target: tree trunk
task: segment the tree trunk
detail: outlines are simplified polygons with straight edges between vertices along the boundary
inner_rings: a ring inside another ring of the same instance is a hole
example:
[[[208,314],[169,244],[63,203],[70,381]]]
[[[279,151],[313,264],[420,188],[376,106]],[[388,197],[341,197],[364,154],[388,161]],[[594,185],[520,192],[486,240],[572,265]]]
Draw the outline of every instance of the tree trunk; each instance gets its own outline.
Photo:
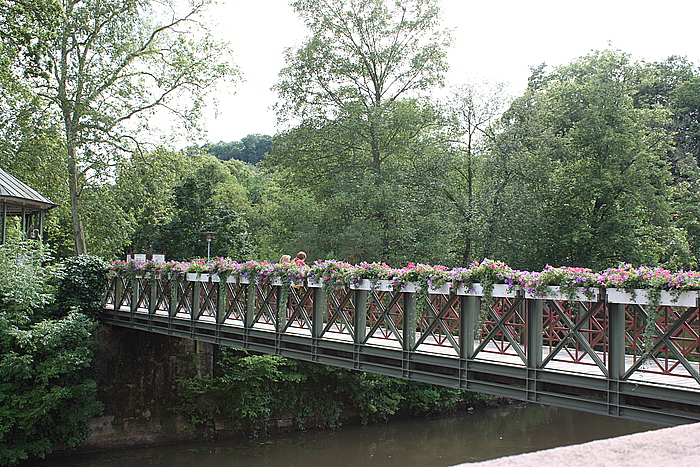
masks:
[[[82,221],[80,215],[80,188],[78,185],[78,172],[75,157],[75,149],[70,142],[67,144],[68,154],[68,163],[69,189],[71,208],[71,215],[73,226],[73,233],[77,255],[87,254],[84,231]]]

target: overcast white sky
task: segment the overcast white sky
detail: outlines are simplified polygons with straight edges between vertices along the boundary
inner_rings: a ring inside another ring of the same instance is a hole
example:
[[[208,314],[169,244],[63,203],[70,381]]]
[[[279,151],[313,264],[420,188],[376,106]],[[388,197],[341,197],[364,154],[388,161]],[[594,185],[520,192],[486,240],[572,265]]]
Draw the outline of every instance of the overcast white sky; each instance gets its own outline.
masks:
[[[634,59],[650,61],[661,60],[671,55],[684,56],[696,64],[700,63],[700,0],[479,0],[441,0],[443,26],[452,30],[453,46],[447,55],[450,66],[449,84],[461,84],[482,79],[509,83],[515,92],[522,92],[532,67],[544,62],[551,66],[564,64],[593,50],[604,50],[608,45],[631,54]],[[208,142],[236,141],[251,133],[275,135],[275,116],[270,108],[276,101],[276,94],[269,90],[277,81],[279,71],[284,67],[283,52],[285,48],[299,46],[308,33],[294,13],[288,0],[221,0],[213,12],[221,26],[217,30],[222,39],[229,42],[234,52],[234,58],[246,81],[218,95],[220,101],[218,117],[211,114],[207,119]]]

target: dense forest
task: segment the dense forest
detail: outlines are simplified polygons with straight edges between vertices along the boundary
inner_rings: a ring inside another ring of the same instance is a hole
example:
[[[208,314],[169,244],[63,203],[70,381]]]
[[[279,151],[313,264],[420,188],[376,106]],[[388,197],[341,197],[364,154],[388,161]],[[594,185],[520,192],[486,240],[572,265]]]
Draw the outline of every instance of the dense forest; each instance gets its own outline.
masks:
[[[353,263],[378,261],[399,267],[409,262],[461,266],[487,258],[503,261],[514,268],[539,270],[548,264],[603,269],[623,262],[678,269],[697,269],[700,252],[700,68],[682,56],[653,63],[613,48],[595,51],[557,67],[534,66],[523,94],[510,97],[501,83],[478,83],[456,87],[448,99],[435,98],[444,83],[450,34],[441,28],[439,0],[297,0],[291,4],[310,32],[304,43],[287,51],[277,84],[279,129],[276,135],[251,134],[239,141],[196,144],[180,149],[162,143],[151,123],[157,112],[168,112],[180,133],[198,141],[207,94],[217,85],[234,86],[241,76],[226,45],[215,41],[200,16],[211,0],[189,2],[26,0],[0,0],[0,166],[60,205],[49,215],[44,242],[57,260],[84,255],[111,261],[132,251],[164,253],[169,261],[211,256],[274,261],[304,249],[310,260],[335,259]],[[30,269],[31,280],[0,285],[0,352],[26,362],[39,352],[53,356],[49,335],[70,339],[79,355],[50,378],[25,372],[5,358],[0,368],[3,383],[0,439],[7,440],[17,416],[7,402],[20,384],[70,375],[68,392],[80,400],[81,411],[58,423],[66,428],[55,441],[79,442],[84,436],[82,421],[100,410],[87,376],[91,352],[83,343],[97,323],[70,303],[51,309],[48,293],[61,295],[58,276]],[[222,363],[243,370],[293,365],[283,384],[300,379],[298,366],[272,359],[257,361],[232,353]],[[187,395],[224,391],[237,380],[217,379],[204,388],[190,380]],[[24,443],[38,454],[51,448],[32,445],[48,428],[40,427],[13,443]],[[365,391],[388,382],[366,378],[349,382]],[[12,291],[35,283],[37,295],[17,298]],[[315,369],[302,378],[331,378]],[[15,461],[27,453],[21,450],[4,455]],[[187,409],[195,419],[199,409],[194,399]],[[204,232],[214,232],[209,246]]]

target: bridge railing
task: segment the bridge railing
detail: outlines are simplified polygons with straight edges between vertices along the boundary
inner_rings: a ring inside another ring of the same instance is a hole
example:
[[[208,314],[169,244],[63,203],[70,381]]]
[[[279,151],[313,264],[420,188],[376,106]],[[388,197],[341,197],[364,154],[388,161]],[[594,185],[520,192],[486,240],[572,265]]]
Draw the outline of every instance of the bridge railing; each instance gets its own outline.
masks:
[[[582,295],[571,301],[553,289],[551,294],[537,297],[499,285],[487,298],[475,288],[450,290],[449,285],[422,295],[416,292],[418,285],[408,284],[396,291],[390,282],[367,283],[341,289],[325,288],[321,284],[305,281],[297,284],[251,283],[204,274],[188,274],[180,278],[163,278],[111,276],[104,308],[139,315],[162,316],[177,320],[268,332],[280,336],[296,336],[435,355],[470,361],[486,361],[534,369],[573,373],[616,380],[700,388],[700,316],[697,291],[684,292],[680,297],[662,296],[657,305],[651,305],[644,291],[628,294],[615,289],[601,289],[591,296]]]

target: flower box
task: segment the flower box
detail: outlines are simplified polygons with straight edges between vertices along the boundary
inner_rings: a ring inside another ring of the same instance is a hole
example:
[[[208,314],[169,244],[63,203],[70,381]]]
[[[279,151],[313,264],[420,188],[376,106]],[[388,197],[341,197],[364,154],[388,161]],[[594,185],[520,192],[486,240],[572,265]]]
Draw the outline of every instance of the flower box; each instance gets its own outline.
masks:
[[[350,284],[350,289],[355,290],[370,290],[386,292],[387,291],[394,291],[393,282],[388,280],[378,280],[373,283],[368,279],[363,279],[357,284]]]
[[[220,282],[221,280],[220,276],[216,274],[202,273],[187,273],[186,277],[188,281],[209,282]]]
[[[645,289],[635,289],[634,294],[621,289],[606,289],[607,301],[610,303],[636,304],[643,305],[649,304],[648,291]],[[661,293],[659,305],[670,306],[676,306],[693,307],[697,306],[698,300],[698,290],[682,291],[678,296],[668,291],[661,291]]]
[[[510,286],[507,284],[494,284],[491,296],[499,298],[514,298],[519,290],[519,286]],[[456,295],[472,296],[478,296],[483,297],[484,293],[482,285],[479,283],[472,283],[471,285],[467,284],[463,284],[456,288]]]
[[[447,283],[442,285],[438,287],[429,286],[428,292],[431,294],[439,294],[446,295],[450,293],[451,284]],[[420,284],[412,282],[408,282],[399,290],[402,292],[411,293],[415,293],[420,290],[421,287]],[[392,283],[394,282],[388,281],[386,281]]]
[[[560,286],[548,286],[548,289],[544,292],[540,294],[526,291],[525,294],[525,298],[532,299],[554,300],[559,301],[564,301],[569,300],[568,294],[562,290]],[[590,290],[580,286],[574,296],[573,301],[584,302],[594,302],[598,301],[599,293],[597,289]]]
[[[310,278],[308,278],[307,281],[307,286],[311,288],[322,288],[323,286],[323,282],[324,281],[320,280],[317,282]]]
[[[284,284],[281,279],[277,278],[273,279],[272,284],[274,286],[283,286]],[[303,282],[294,281],[290,283],[290,285],[295,287],[299,287],[304,285]]]

